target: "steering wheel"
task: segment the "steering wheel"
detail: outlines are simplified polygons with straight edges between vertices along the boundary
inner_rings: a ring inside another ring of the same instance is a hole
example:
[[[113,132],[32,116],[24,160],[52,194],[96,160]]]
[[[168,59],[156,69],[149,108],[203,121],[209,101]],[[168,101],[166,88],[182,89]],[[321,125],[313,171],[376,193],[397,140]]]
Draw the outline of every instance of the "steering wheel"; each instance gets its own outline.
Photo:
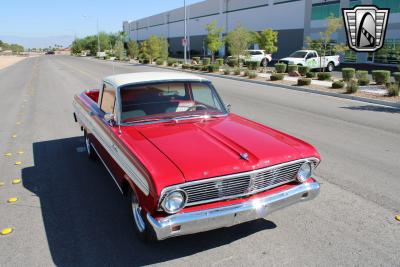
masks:
[[[200,104],[195,104],[194,106],[190,107],[189,107],[187,111],[191,111],[202,110],[208,110],[208,107],[206,105]]]

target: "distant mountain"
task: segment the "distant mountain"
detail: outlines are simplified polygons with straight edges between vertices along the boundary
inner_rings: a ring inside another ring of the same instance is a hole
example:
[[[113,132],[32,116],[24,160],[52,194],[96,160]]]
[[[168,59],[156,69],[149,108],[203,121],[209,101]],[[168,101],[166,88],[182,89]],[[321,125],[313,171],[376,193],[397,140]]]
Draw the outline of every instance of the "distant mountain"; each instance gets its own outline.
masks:
[[[64,47],[68,47],[73,42],[74,38],[73,36],[63,35],[57,36],[35,37],[26,37],[7,35],[0,35],[0,40],[7,43],[11,44],[13,43],[22,45],[25,48],[48,48],[49,46],[54,47],[55,44],[60,45]]]

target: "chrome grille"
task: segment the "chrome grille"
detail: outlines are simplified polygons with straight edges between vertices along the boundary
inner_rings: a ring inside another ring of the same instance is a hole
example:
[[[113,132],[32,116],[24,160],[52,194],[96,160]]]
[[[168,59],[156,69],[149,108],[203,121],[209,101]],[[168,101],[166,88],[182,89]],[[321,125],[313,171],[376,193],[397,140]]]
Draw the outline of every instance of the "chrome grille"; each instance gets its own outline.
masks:
[[[168,188],[165,190],[181,189],[185,191],[187,195],[187,206],[211,202],[221,200],[241,197],[254,194],[260,192],[294,181],[300,166],[305,162],[309,160],[314,168],[318,165],[318,159],[314,158],[310,159],[305,159],[284,163],[258,170],[213,178],[188,183]]]

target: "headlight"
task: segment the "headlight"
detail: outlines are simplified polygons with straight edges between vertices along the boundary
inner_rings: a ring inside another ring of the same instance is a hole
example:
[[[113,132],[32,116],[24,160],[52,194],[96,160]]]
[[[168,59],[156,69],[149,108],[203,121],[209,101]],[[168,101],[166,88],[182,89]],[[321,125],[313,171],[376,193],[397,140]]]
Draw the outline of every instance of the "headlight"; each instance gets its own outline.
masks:
[[[312,173],[312,167],[311,162],[306,162],[302,164],[297,174],[297,180],[302,183],[309,179],[311,177]]]
[[[168,193],[167,194],[164,198],[161,204],[161,206],[166,213],[172,214],[177,212],[181,210],[186,204],[187,197],[186,196],[185,192],[181,190],[175,190]]]

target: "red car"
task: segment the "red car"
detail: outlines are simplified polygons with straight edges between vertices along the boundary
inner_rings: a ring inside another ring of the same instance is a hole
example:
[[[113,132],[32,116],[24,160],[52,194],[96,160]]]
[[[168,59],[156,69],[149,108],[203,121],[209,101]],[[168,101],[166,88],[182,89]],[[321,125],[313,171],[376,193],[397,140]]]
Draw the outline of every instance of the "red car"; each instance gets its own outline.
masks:
[[[319,192],[319,183],[311,177],[320,160],[320,156],[312,146],[294,137],[229,112],[210,81],[194,75],[166,72],[147,72],[116,75],[105,78],[101,89],[86,91],[74,97],[75,120],[80,124],[85,136],[87,152],[90,158],[100,158],[113,178],[122,194],[131,202],[133,225],[141,240],[160,240],[180,235],[190,234],[233,225],[261,218],[276,210],[301,201],[313,199]]]

